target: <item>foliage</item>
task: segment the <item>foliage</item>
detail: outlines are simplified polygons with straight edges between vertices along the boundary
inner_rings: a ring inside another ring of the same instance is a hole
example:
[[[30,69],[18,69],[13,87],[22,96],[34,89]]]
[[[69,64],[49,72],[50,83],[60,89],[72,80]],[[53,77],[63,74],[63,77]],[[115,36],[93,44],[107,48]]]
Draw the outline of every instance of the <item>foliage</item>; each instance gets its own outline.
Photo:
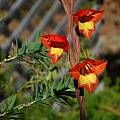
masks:
[[[28,97],[27,92],[28,94],[28,89],[26,87],[27,83],[26,81],[21,90],[15,96],[11,96],[7,99],[3,101],[0,105],[1,109],[0,114],[1,119],[16,119],[20,117],[22,119],[21,117],[23,116],[21,110],[21,109],[25,109],[33,105],[34,104],[39,104],[41,106],[51,107],[51,106],[53,103],[54,102],[65,104],[71,104],[70,101],[71,101],[70,97],[75,97],[74,91],[69,88],[70,80],[70,76],[68,76],[68,75],[63,78],[59,77],[55,79],[54,78],[53,78],[55,74],[55,70],[51,70],[48,75],[43,79],[47,79],[43,81],[38,81],[34,79],[34,82],[31,82],[31,86],[32,84],[34,89],[33,90],[34,94],[29,94],[30,97]],[[27,82],[30,83],[31,80]],[[49,104],[47,103],[48,101],[50,102]],[[27,98],[25,97],[27,94]],[[31,88],[30,88],[31,90],[33,89]],[[17,115],[19,114],[20,116]],[[52,80],[54,79],[54,81]],[[10,87],[12,87],[11,85]],[[22,95],[22,99],[21,97]],[[35,75],[36,77],[36,74]]]
[[[86,92],[85,94],[86,98],[85,104],[86,103],[87,120],[119,120],[120,116],[120,101],[119,103],[120,99],[119,92],[117,91],[113,88],[108,88],[104,90],[97,94],[93,94],[91,95]],[[72,103],[71,106],[66,106],[62,105],[62,106],[58,104],[60,106],[60,110],[48,108],[46,107],[42,107],[38,105],[37,104],[32,107],[27,110],[29,111],[24,111],[25,120],[45,120],[43,119],[54,120],[52,119],[57,120],[78,120],[79,118],[79,110],[75,99],[72,99]],[[31,112],[33,113],[32,115],[30,114]],[[119,113],[119,114],[115,114],[118,113]],[[113,99],[110,99],[111,98]]]
[[[22,59],[24,60],[26,60],[22,58],[24,58],[24,56],[26,56],[30,57],[33,61],[33,63],[37,63],[35,62],[43,64],[45,66],[49,65],[48,57],[46,53],[47,51],[46,50],[40,42],[29,42],[31,43],[26,43],[28,44],[21,46],[23,47],[19,49],[17,54],[18,58]]]

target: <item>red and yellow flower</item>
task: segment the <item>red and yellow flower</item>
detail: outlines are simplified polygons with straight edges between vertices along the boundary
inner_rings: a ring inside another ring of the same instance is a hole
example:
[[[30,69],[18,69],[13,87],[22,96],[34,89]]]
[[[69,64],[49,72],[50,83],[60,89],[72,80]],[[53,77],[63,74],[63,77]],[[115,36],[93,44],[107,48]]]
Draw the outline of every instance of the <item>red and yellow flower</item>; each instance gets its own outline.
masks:
[[[64,36],[53,34],[49,35],[44,35],[40,36],[40,38],[42,42],[43,45],[49,49],[48,54],[48,56],[52,56],[52,62],[53,64],[57,62],[60,58],[63,52],[68,52],[69,46],[69,44],[67,38]]]
[[[73,13],[74,20],[76,23],[76,27],[78,28],[79,32],[83,32],[82,33],[86,38],[87,36],[88,41],[90,39],[93,31],[95,31],[95,26],[96,22],[97,22],[102,18],[103,14],[103,10],[99,10],[89,9],[87,10],[81,10],[77,11],[74,15]]]
[[[73,67],[70,71],[69,69],[69,74],[71,74],[74,79],[78,80],[78,87],[80,88],[84,87],[88,92],[93,92],[95,89],[98,83],[98,77],[104,70],[106,66],[107,62],[108,61],[100,60],[94,60],[87,58],[86,57],[85,61],[81,62],[83,63],[77,64],[74,66]]]

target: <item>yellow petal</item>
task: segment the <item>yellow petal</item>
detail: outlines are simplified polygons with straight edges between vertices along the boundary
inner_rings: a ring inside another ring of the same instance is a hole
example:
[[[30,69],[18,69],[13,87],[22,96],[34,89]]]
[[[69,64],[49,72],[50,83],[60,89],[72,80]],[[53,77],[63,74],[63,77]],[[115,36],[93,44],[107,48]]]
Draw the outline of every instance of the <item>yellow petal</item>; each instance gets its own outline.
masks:
[[[50,54],[55,54],[59,56],[63,53],[63,49],[59,48],[57,48],[51,47],[50,52]]]
[[[93,73],[85,75],[80,75],[79,80],[79,84],[81,85],[85,84],[89,86],[91,86],[91,84],[96,83],[97,76]]]
[[[94,23],[91,21],[87,22],[84,23],[78,22],[79,29],[82,30],[89,30],[87,29],[92,30],[94,27]]]

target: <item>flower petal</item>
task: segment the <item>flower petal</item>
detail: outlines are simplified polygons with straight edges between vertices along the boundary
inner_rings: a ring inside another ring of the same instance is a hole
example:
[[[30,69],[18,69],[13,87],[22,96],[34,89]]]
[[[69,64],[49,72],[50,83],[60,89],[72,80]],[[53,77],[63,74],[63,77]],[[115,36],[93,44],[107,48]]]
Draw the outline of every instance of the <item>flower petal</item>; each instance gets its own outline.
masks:
[[[90,39],[91,36],[93,31],[95,31],[95,23],[97,22],[102,18],[103,14],[103,10],[99,10],[89,9],[87,10],[80,10],[73,14],[74,21],[76,22],[76,26],[78,26],[79,30],[80,33],[81,31],[86,38],[87,36],[87,39]],[[80,35],[78,33],[77,31],[77,35]]]
[[[47,34],[49,35],[44,35],[40,36],[41,40],[43,45],[49,49],[48,54],[50,56],[52,56],[52,63],[55,63],[59,58],[60,60],[61,54],[62,56],[63,51],[66,52],[68,52],[69,47],[69,43],[66,37],[64,36],[59,35],[55,34]]]
[[[79,30],[94,30],[94,23],[91,21],[87,22],[84,23],[78,22]]]
[[[79,87],[82,87],[87,88],[85,89],[89,92],[93,92],[95,89],[98,82],[96,74],[92,73],[85,75],[80,75],[78,83]]]
[[[96,11],[92,13],[92,17],[93,16],[95,17],[91,20],[95,23],[97,22],[103,17],[104,11],[105,10],[98,10],[100,11]]]
[[[92,35],[92,31],[89,30],[85,30],[82,32],[85,37],[86,37],[89,41]]]
[[[79,80],[80,75],[79,71],[70,71],[67,73],[71,74],[74,79]]]
[[[85,59],[86,63],[90,63],[93,67],[91,67],[91,71],[95,73],[96,75],[100,75],[104,70],[106,68],[107,62],[108,61],[102,60],[94,60],[87,58],[86,57],[86,61]]]
[[[56,63],[57,60],[59,60],[63,52],[63,49],[59,48],[55,48],[51,47],[48,53],[49,56],[52,56],[52,62],[53,64]]]
[[[53,54],[60,56],[61,56],[62,52],[63,54],[63,49],[59,48],[55,48],[51,47],[49,55],[50,54],[51,55],[55,55]]]
[[[92,72],[93,70],[95,74],[98,75],[102,74],[102,73],[106,67],[107,63],[107,61],[104,61],[104,62],[95,67],[92,68]]]
[[[91,21],[87,22],[84,23],[78,22],[79,27],[79,31],[81,31],[86,38],[87,36],[88,41],[91,37],[92,36],[92,32],[95,30],[95,26],[93,22]]]
[[[55,64],[60,58],[60,56],[56,55],[52,55],[52,64]]]
[[[44,35],[40,36],[42,42],[44,46],[46,46],[48,48],[52,47],[57,48],[62,48],[65,49],[63,50],[67,52],[69,48],[69,43],[66,37],[64,36],[59,35],[55,34],[50,34],[52,35],[47,34],[49,35]]]
[[[40,37],[41,41],[43,45],[47,48],[50,48],[50,41],[47,39],[49,38],[44,35],[43,35],[41,36]]]

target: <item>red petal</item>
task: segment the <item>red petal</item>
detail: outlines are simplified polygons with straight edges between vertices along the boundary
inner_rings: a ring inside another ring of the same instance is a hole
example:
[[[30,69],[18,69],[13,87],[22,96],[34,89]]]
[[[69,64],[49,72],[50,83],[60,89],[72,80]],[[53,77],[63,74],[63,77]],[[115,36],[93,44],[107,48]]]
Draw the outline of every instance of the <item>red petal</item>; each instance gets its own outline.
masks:
[[[73,71],[79,71],[81,67],[83,67],[85,64],[85,62],[82,62],[82,63],[74,65],[70,71],[72,72]]]
[[[52,41],[50,44],[51,47],[58,48],[65,48],[65,43],[63,42],[58,42]]]
[[[95,73],[96,75],[100,75],[104,70],[106,68],[107,62],[108,61],[104,61],[104,62],[97,66],[92,69]]]
[[[104,70],[106,68],[107,62],[108,61],[100,60],[93,60],[88,58],[85,60],[87,64],[88,63],[89,63],[93,65],[93,67],[91,67],[91,69],[96,75],[100,75]]]
[[[55,34],[50,34],[52,35],[48,35],[48,39],[55,42],[66,42],[67,40],[68,39],[64,36],[59,35]]]
[[[86,62],[81,62],[83,63],[77,64],[76,65],[72,67],[72,69],[67,72],[72,75],[72,77],[76,79],[77,80],[79,80],[80,72],[81,68],[83,68],[86,64]]]
[[[78,72],[80,71],[70,71],[67,73],[71,74],[74,79],[79,80],[80,73]]]
[[[65,52],[66,51],[67,52],[69,48],[69,43],[66,37],[64,36],[53,34],[51,35],[49,35],[48,39],[52,41],[51,42],[50,46],[52,47],[59,48],[63,48]]]
[[[104,11],[102,10],[100,10],[96,12],[92,12],[94,13],[92,15],[95,17],[91,20],[95,23],[97,22],[103,17]]]
[[[45,47],[50,48],[50,42],[48,42],[48,38],[45,36],[47,35],[44,35],[40,36],[40,38],[42,43]]]
[[[83,16],[88,14],[89,12],[89,10],[78,10],[80,11],[76,11],[78,12],[76,13],[71,14],[73,15],[73,18],[76,23],[77,26],[78,24],[79,18]]]
[[[79,10],[75,13],[73,13],[74,18],[76,16],[81,17],[85,15],[89,14],[90,10],[81,10],[83,9]]]
[[[56,55],[52,55],[52,64],[55,64],[60,58],[60,56]]]
[[[48,48],[52,47],[57,48],[63,48],[65,52],[66,51],[67,52],[69,48],[69,43],[66,37],[64,36],[59,35],[55,34],[50,34],[52,35],[44,35],[40,36],[42,43],[42,44]]]
[[[51,56],[52,56],[52,61],[53,65],[57,60],[59,60],[61,56],[63,51],[68,52],[69,47],[69,43],[66,37],[64,36],[53,34],[49,35],[44,35],[40,36],[42,43],[42,44],[48,48],[49,48],[48,55]],[[53,49],[51,54],[50,52],[51,52],[51,48],[54,48],[54,50]],[[55,49],[60,49],[62,50],[57,50],[57,52]]]
[[[94,31],[89,30],[86,30],[82,31],[83,34],[89,41],[92,35],[92,32]]]

